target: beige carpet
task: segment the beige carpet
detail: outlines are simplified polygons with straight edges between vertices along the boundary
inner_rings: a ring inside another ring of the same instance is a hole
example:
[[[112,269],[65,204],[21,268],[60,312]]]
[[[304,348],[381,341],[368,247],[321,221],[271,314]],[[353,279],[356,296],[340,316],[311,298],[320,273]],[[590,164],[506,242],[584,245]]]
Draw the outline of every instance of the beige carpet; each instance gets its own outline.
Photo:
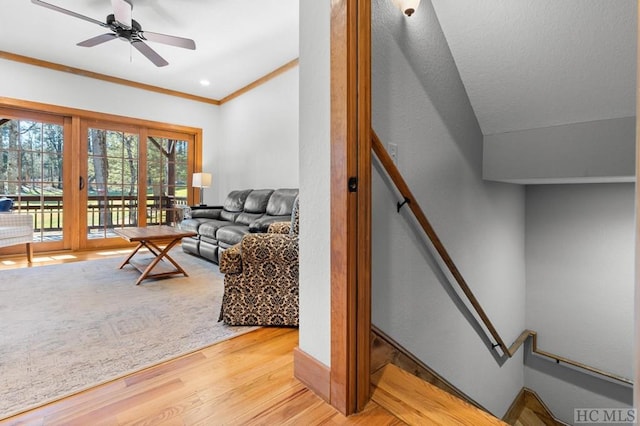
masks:
[[[115,258],[4,271],[0,275],[0,420],[10,415],[177,356],[248,331],[248,327],[230,327],[217,322],[223,288],[222,277],[216,265],[186,254],[178,247],[170,253],[191,276],[144,281],[138,287],[134,284],[140,273],[128,265],[122,270],[116,269],[123,259]]]

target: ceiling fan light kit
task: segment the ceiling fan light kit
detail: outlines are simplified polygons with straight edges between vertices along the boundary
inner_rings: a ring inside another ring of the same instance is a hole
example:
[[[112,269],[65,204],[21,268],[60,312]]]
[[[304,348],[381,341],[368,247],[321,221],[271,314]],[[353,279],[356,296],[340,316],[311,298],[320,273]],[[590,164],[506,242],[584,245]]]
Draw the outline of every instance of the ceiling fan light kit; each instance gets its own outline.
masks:
[[[77,18],[108,28],[111,32],[96,36],[76,44],[82,47],[92,47],[118,38],[129,43],[144,56],[158,67],[167,66],[168,62],[144,42],[150,41],[187,49],[196,50],[195,42],[191,39],[141,30],[142,26],[132,18],[132,12],[133,4],[128,0],[111,0],[112,8],[114,13],[107,16],[105,23],[83,15],[40,0],[31,0],[34,4]]]

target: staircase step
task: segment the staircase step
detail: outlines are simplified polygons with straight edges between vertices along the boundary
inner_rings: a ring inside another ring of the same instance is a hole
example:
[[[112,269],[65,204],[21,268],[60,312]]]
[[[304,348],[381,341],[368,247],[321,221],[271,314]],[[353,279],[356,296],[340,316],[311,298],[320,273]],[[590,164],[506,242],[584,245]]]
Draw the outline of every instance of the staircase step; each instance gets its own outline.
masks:
[[[409,425],[423,425],[427,424],[440,425],[467,425],[471,426],[488,425],[507,425],[495,417],[452,395],[391,364],[388,364],[372,375],[372,399]]]

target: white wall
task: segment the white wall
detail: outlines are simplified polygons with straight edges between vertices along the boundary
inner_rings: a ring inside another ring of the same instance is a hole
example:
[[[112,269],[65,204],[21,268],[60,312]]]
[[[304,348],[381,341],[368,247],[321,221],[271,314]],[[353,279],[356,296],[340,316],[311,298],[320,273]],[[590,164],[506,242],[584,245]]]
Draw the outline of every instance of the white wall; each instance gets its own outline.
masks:
[[[300,250],[300,317],[299,348],[329,367],[331,362],[330,271],[330,89],[330,1],[300,0],[300,146],[299,155],[301,203]]]
[[[142,90],[67,73],[0,59],[0,96],[117,115],[180,125],[203,128],[203,170],[217,170],[219,154],[215,135],[219,126],[219,112],[217,106]],[[207,190],[205,201],[210,200],[212,194]]]
[[[215,186],[218,191],[218,198],[215,204],[221,204],[228,192],[235,189],[286,188],[299,188],[298,167],[298,121],[299,97],[298,66],[286,72],[248,92],[220,106],[219,117],[219,128],[214,142],[220,147],[218,153],[220,160],[217,169],[212,170]]]
[[[611,183],[606,184],[556,185],[528,185],[526,192],[526,257],[527,273],[526,326],[539,332],[538,341],[539,348],[630,379],[633,379],[634,258],[635,200],[634,183]],[[556,377],[550,376],[551,365],[536,360],[526,366],[525,384],[538,392],[556,415],[567,421],[573,421],[573,408],[598,407],[631,406],[632,388],[615,389],[606,383],[599,383],[584,377],[566,378],[569,373],[556,369]]]
[[[485,179],[508,182],[523,183],[559,183],[633,182],[635,178],[635,117],[626,117],[613,119],[571,124],[488,135],[484,139],[484,151],[483,174]]]
[[[213,174],[214,185],[204,191],[204,201],[210,204],[220,204],[230,189],[245,188],[261,188],[298,187],[298,70],[295,68],[219,107],[214,105],[197,102],[66,73],[6,60],[0,60],[0,96],[86,110],[199,128],[203,129],[203,153],[202,170]]]
[[[373,4],[373,126],[383,142],[398,144],[399,168],[449,252],[504,340],[510,345],[524,328],[525,277],[524,258],[524,189],[520,186],[482,181],[482,134],[430,2],[424,0],[412,18],[405,18],[388,0],[375,0]],[[438,271],[423,243],[424,239],[404,207],[401,216],[395,212],[397,198],[376,168],[374,175],[373,212],[373,322],[452,383],[498,416],[503,415],[523,385],[522,351],[502,366],[493,356],[483,333],[477,333],[449,293],[449,284]]]

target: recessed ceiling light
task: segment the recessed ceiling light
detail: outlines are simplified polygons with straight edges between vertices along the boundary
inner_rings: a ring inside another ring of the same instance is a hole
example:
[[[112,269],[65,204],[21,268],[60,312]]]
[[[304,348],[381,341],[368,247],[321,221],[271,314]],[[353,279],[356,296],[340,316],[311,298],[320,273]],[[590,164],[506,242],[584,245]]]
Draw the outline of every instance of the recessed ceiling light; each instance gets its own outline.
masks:
[[[200,84],[203,86],[208,86],[210,85],[210,81],[205,79],[201,79],[203,80],[200,80]]]

